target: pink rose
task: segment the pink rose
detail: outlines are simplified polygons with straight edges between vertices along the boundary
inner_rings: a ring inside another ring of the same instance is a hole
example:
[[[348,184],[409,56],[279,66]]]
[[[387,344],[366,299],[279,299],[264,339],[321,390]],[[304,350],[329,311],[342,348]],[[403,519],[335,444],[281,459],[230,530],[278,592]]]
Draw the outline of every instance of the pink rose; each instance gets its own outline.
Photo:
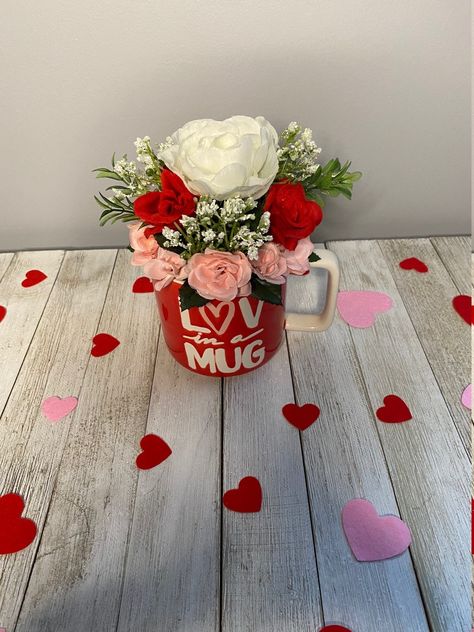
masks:
[[[280,247],[273,243],[266,243],[258,250],[258,259],[252,262],[252,266],[254,271],[258,277],[268,282],[281,285],[286,282],[287,270],[287,262],[281,251]]]
[[[204,298],[215,299],[228,302],[239,296],[246,296],[250,294],[251,290],[250,280],[252,272],[251,266],[246,256],[240,252],[232,253],[213,250],[208,248],[204,253],[199,253],[192,256],[187,265],[188,277],[188,283],[193,288]]]
[[[178,254],[160,247],[156,258],[149,261],[144,265],[144,271],[145,275],[157,281],[154,285],[155,289],[158,291],[169,285],[174,280],[185,280],[186,274],[184,267],[186,262]]]
[[[310,269],[308,258],[313,251],[314,245],[309,237],[299,240],[295,249],[296,250],[284,250],[283,255],[286,259],[288,273],[296,275],[303,275],[308,273]]]
[[[138,266],[143,265],[155,257],[158,249],[158,244],[153,236],[147,237],[145,235],[146,226],[142,228],[140,228],[141,223],[137,222],[129,225],[129,238],[130,244],[134,251],[131,262],[134,265]]]

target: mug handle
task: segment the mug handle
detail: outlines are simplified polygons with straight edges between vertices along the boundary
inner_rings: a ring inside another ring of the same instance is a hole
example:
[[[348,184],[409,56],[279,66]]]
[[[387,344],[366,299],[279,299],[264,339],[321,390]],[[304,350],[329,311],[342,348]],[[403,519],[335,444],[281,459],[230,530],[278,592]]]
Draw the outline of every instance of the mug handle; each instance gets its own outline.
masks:
[[[315,268],[324,269],[328,271],[328,276],[326,296],[326,303],[321,313],[317,314],[304,314],[290,313],[286,314],[286,320],[285,329],[292,331],[323,331],[329,328],[333,321],[335,313],[340,273],[338,259],[334,253],[325,249],[316,249],[312,251],[319,257],[319,261],[310,262],[310,267]]]

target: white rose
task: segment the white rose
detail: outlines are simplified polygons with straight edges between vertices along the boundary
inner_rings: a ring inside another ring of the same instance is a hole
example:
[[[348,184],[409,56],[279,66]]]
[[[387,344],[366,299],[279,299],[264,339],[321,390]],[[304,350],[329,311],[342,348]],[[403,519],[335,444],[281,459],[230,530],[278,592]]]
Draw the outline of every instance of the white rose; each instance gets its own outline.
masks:
[[[278,160],[277,156],[278,136],[273,126],[262,117],[234,116],[222,121],[207,119],[190,121],[172,135],[170,141],[157,154],[170,170],[180,176],[189,190],[195,195],[208,195],[218,200],[222,200],[237,195],[243,198],[252,196],[255,200],[264,195],[268,190],[278,171]]]

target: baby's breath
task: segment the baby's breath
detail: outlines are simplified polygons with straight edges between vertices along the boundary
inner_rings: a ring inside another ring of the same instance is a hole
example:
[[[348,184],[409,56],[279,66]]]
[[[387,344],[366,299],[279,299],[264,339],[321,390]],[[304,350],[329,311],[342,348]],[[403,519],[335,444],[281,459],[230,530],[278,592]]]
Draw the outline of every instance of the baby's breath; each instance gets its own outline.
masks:
[[[302,181],[316,172],[319,166],[317,162],[321,150],[312,138],[312,130],[308,128],[302,129],[300,125],[295,122],[291,122],[281,135],[281,146],[277,149],[277,154],[279,161],[279,169],[276,180]]]
[[[246,254],[250,258],[255,260],[258,256],[258,249],[267,241],[272,240],[272,236],[268,234],[269,228],[269,212],[257,211],[257,203],[251,198],[242,199],[238,195],[220,202],[204,195],[198,200],[194,216],[182,216],[178,223],[181,230],[175,231],[166,228],[162,233],[166,240],[163,247],[182,246],[184,250],[182,256],[186,259],[198,252],[202,252],[207,248],[232,252],[240,251]]]

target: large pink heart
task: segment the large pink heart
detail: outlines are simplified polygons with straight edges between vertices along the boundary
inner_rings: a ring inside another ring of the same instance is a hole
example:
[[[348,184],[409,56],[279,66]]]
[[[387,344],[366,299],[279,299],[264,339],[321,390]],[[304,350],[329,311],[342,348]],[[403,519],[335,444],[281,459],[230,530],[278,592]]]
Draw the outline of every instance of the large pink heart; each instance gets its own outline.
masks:
[[[78,402],[77,398],[73,396],[62,398],[55,396],[53,396],[46,399],[42,402],[41,409],[44,416],[51,421],[58,421],[64,417],[76,408]]]
[[[411,533],[407,525],[399,518],[395,516],[379,516],[372,503],[365,499],[353,499],[342,508],[342,524],[351,550],[358,561],[376,561],[388,559],[399,555],[405,551],[411,543]]]
[[[229,325],[235,313],[235,304],[231,302],[221,302],[216,305],[209,303],[199,309],[203,319],[214,331],[217,335],[221,335],[226,332]],[[222,319],[221,312],[226,307],[228,311],[224,319]]]
[[[393,302],[390,296],[382,292],[374,291],[339,291],[337,299],[337,305],[340,316],[352,327],[361,328],[367,328],[374,324],[376,314],[387,311],[393,306]]]

